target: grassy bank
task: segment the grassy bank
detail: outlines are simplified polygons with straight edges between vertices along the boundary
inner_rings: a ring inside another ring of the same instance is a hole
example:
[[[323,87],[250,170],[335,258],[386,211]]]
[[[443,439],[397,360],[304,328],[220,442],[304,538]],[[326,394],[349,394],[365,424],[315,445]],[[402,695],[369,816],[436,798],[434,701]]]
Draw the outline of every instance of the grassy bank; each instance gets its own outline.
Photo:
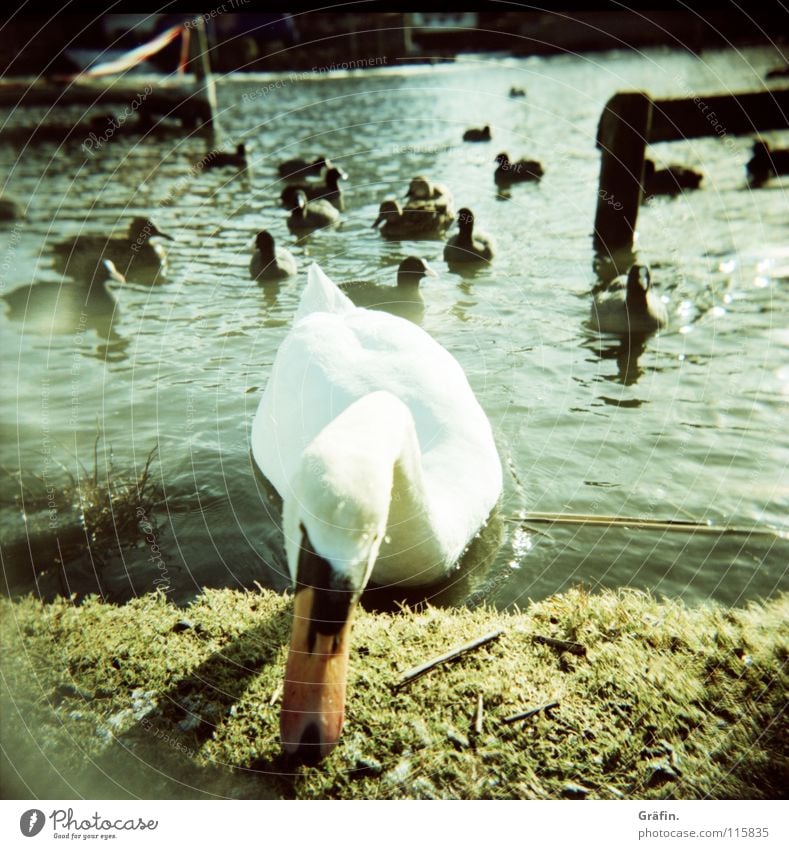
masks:
[[[279,698],[289,626],[289,600],[271,593],[247,593],[210,590],[185,611],[171,605],[161,596],[146,596],[120,607],[90,599],[78,607],[66,600],[44,605],[31,598],[2,601],[3,743],[14,766],[3,764],[4,795],[91,798],[220,796],[278,798],[776,798],[789,786],[787,699],[789,596],[734,611],[712,606],[693,608],[628,590],[589,595],[577,590],[534,604],[521,614],[429,608],[421,613],[359,614],[354,628],[348,712],[340,746],[318,767],[295,766],[280,755],[277,741]],[[391,686],[409,668],[497,628],[505,629],[500,638],[396,691]],[[553,702],[557,705],[506,725],[504,718]],[[536,641],[535,636],[577,643],[575,647]]]

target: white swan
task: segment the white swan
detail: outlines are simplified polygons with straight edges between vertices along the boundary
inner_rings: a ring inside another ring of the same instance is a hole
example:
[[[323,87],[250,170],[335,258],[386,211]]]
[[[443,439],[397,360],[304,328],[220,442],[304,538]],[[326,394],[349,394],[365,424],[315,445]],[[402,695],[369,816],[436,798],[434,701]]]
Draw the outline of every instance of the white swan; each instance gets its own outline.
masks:
[[[283,497],[283,527],[289,568],[295,587],[293,636],[287,665],[281,719],[282,742],[285,750],[313,760],[326,755],[338,740],[343,721],[350,624],[356,602],[370,578],[377,584],[429,585],[447,575],[487,518],[501,494],[502,472],[490,425],[457,361],[418,326],[387,313],[357,308],[314,263],[292,328],[281,345],[252,427],[252,451],[256,464]]]

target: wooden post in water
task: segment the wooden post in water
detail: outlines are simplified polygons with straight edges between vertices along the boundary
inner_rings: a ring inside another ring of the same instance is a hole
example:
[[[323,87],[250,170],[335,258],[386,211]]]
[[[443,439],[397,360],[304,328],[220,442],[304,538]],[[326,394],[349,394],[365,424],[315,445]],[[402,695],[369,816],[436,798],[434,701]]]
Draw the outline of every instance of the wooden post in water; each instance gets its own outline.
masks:
[[[613,259],[615,254],[631,251],[641,197],[644,158],[645,150],[650,131],[652,111],[652,99],[645,93],[617,93],[608,101],[599,124],[597,144],[601,149],[601,165],[594,233],[594,246],[596,251]]]
[[[190,70],[194,73],[197,86],[195,97],[200,99],[205,106],[203,123],[210,126],[214,125],[217,104],[215,84],[211,73],[208,38],[204,19],[200,17],[195,21],[194,36],[190,42]]]

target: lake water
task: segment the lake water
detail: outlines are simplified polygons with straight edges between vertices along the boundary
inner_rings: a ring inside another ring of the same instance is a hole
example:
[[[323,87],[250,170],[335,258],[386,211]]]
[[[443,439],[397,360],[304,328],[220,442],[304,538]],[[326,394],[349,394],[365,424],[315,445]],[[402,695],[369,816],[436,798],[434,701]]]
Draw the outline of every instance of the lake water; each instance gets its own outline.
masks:
[[[505,491],[499,513],[453,600],[484,599],[498,606],[520,605],[574,585],[645,588],[692,602],[710,598],[733,604],[787,589],[789,332],[788,182],[749,191],[744,180],[751,138],[725,136],[654,146],[653,157],[702,170],[703,188],[678,199],[654,199],[640,213],[638,252],[668,306],[672,327],[629,353],[615,337],[601,337],[585,328],[595,279],[591,239],[600,163],[594,135],[603,105],[618,90],[645,90],[658,97],[759,89],[779,55],[767,48],[692,54],[667,50],[527,59],[465,56],[453,64],[356,72],[293,81],[289,75],[237,76],[217,83],[225,148],[245,139],[252,164],[246,176],[229,169],[198,173],[191,166],[211,148],[204,138],[174,132],[144,139],[121,133],[91,157],[76,142],[0,140],[4,193],[30,204],[25,222],[0,225],[0,276],[4,293],[23,285],[59,281],[50,247],[68,235],[125,231],[132,215],[150,215],[171,236],[169,281],[160,285],[112,284],[114,300],[86,319],[49,326],[0,315],[4,352],[1,462],[6,472],[1,529],[7,540],[24,533],[17,478],[63,481],[63,468],[92,470],[97,430],[99,468],[140,471],[151,448],[158,444],[157,476],[168,504],[149,517],[162,559],[154,559],[141,529],[137,545],[110,552],[85,549],[66,568],[67,579],[42,575],[39,591],[98,591],[119,602],[165,579],[173,599],[184,600],[204,586],[287,586],[276,510],[255,478],[249,453],[249,428],[278,346],[288,329],[312,260],[336,280],[367,279],[390,283],[403,256],[419,253],[440,272],[424,283],[422,326],[460,361],[492,424],[505,468]],[[404,194],[409,178],[422,172],[445,184],[499,245],[495,262],[470,277],[450,273],[441,258],[442,241],[387,242],[370,228],[382,198]],[[342,229],[318,234],[296,246],[278,203],[277,163],[293,156],[327,153],[349,173]],[[298,256],[300,276],[271,289],[248,280],[249,240],[265,226]],[[596,525],[545,525],[520,520],[529,511],[688,521],[738,528],[736,534]],[[540,184],[516,186],[507,200],[496,196],[493,158],[501,151],[542,161],[546,174]],[[460,142],[464,129],[489,123],[495,140],[475,145]],[[43,109],[0,117],[7,129],[49,115]],[[526,99],[509,99],[511,85],[527,88]],[[785,132],[766,135],[781,147],[789,143]]]

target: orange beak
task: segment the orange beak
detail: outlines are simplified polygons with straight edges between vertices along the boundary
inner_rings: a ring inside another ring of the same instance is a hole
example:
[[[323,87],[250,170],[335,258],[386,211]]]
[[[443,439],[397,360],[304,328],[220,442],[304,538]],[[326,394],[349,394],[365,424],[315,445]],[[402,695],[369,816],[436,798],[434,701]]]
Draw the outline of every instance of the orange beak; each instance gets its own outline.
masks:
[[[338,742],[343,723],[351,625],[353,607],[349,610],[347,618],[336,633],[319,633],[311,617],[316,591],[309,586],[298,590],[294,599],[294,618],[291,642],[286,668],[280,724],[281,742],[286,753],[295,754],[303,761],[314,763],[326,756]]]

